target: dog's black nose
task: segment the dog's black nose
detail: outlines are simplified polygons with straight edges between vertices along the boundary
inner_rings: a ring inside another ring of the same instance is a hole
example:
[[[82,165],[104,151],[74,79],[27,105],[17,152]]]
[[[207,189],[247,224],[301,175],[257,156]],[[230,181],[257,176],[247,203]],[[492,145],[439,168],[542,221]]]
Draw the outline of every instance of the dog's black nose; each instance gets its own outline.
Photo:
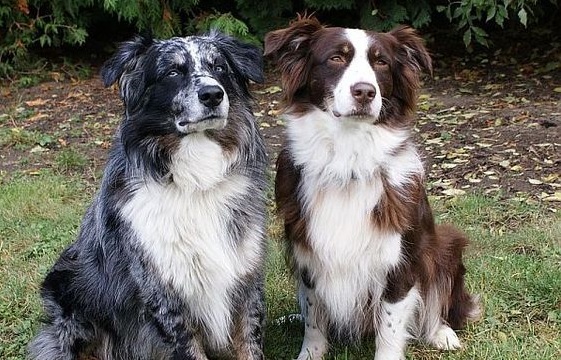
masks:
[[[224,92],[221,87],[214,85],[209,85],[207,86],[203,86],[198,92],[198,96],[201,103],[208,107],[215,107],[219,105],[222,101],[224,96]]]
[[[364,82],[360,82],[351,86],[350,90],[352,95],[359,103],[364,104],[371,102],[375,98],[376,94],[376,89],[372,84]]]

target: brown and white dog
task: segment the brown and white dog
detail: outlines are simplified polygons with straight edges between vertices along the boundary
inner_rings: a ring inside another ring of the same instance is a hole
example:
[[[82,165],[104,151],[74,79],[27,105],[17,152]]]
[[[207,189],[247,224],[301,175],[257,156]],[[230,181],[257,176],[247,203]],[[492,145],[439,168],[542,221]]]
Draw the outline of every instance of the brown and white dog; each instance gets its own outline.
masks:
[[[454,330],[465,325],[466,321],[477,316],[479,311],[477,300],[465,290],[462,254],[467,238],[452,226],[436,226],[425,192],[423,164],[411,137],[420,70],[432,71],[431,60],[420,37],[410,28],[402,27],[386,33],[322,26],[314,17],[300,17],[288,27],[268,33],[265,39],[265,55],[273,59],[280,67],[286,105],[287,141],[277,161],[276,199],[280,214],[284,218],[289,258],[299,285],[299,300],[305,324],[305,336],[298,359],[321,359],[327,350],[329,338],[354,341],[367,334],[376,334],[376,360],[403,359],[408,338],[414,337],[442,349],[460,348],[460,342]]]

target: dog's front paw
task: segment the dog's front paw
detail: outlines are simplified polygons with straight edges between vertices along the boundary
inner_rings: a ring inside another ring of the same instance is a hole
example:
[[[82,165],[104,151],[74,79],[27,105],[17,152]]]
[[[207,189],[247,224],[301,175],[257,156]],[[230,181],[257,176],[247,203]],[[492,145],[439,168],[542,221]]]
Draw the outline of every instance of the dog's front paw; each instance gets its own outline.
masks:
[[[432,339],[431,343],[437,348],[444,350],[455,350],[461,348],[461,344],[459,339],[457,335],[453,329],[445,325],[441,325],[441,326]]]
[[[316,349],[312,350],[308,348],[309,349],[303,350],[301,351],[296,360],[322,360],[324,355],[325,351],[324,349],[314,348]]]

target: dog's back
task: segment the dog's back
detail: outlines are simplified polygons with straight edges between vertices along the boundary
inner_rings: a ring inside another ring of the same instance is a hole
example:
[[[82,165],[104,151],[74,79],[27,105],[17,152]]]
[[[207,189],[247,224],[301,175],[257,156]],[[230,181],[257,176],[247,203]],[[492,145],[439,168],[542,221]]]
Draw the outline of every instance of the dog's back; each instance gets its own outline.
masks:
[[[264,314],[263,287],[266,152],[250,110],[249,80],[262,81],[262,59],[258,49],[217,33],[202,36],[156,41],[140,38],[124,44],[101,72],[107,86],[118,81],[125,106],[125,115],[110,153],[100,190],[84,217],[78,239],[65,250],[44,281],[42,290],[47,322],[30,346],[30,357],[34,359],[71,359],[91,355],[98,359],[202,359],[209,353],[232,352],[238,359],[262,359],[261,329]]]

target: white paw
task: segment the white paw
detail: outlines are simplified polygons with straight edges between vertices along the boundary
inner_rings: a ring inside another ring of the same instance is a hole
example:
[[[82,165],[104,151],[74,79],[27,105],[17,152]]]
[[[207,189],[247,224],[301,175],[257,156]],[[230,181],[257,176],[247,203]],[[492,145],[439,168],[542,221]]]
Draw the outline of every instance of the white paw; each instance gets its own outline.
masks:
[[[312,353],[308,351],[302,352],[301,352],[296,360],[320,360],[322,359],[322,355],[317,356]]]
[[[451,350],[460,349],[461,345],[460,341],[454,330],[449,327],[445,325],[441,325],[439,329],[431,340],[431,342],[436,348],[444,350]]]
[[[319,344],[311,345],[311,344],[308,346],[303,346],[303,347],[299,354],[297,359],[295,360],[322,360],[324,355],[327,351],[327,347],[326,344]]]

